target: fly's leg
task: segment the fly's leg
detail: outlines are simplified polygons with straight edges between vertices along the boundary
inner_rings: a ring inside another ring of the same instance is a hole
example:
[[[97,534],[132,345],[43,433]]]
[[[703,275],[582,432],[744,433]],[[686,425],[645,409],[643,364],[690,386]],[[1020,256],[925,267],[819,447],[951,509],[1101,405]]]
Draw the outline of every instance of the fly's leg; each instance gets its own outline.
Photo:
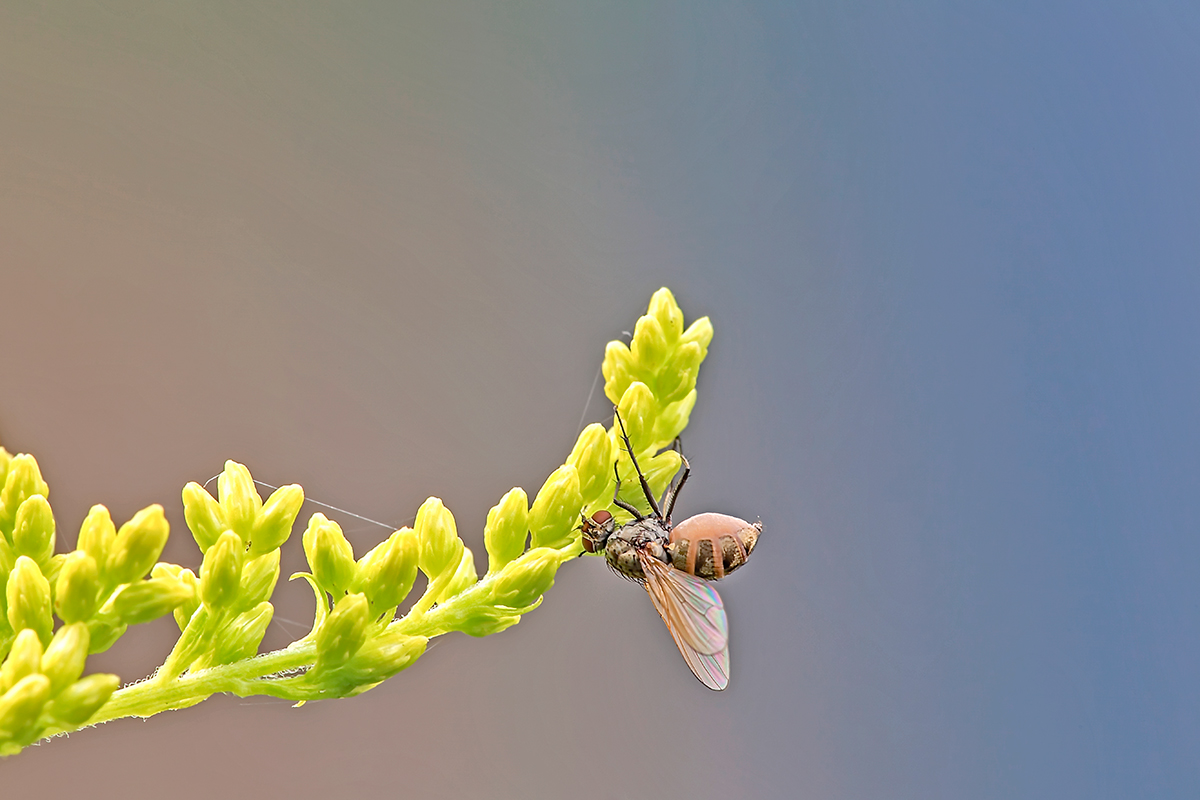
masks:
[[[614,461],[614,473],[616,477],[616,484],[613,501],[615,505],[632,514],[638,522],[644,519],[639,510],[619,497],[619,493],[621,481],[616,463]]]
[[[665,514],[665,522],[668,528],[670,527],[671,516],[679,493],[688,478],[690,474],[690,465],[687,459],[680,452],[680,456],[683,466],[683,472],[677,484],[669,490],[664,500]]]
[[[626,448],[639,479],[644,494],[648,500],[655,517],[662,519],[662,513],[650,489],[648,482],[637,463],[632,446],[631,442],[624,427],[623,421],[616,406],[614,406],[614,411],[621,428],[622,436],[626,445]]]
[[[682,452],[682,445],[681,436],[677,435],[672,443],[671,449],[680,455],[684,468],[684,474],[677,483],[669,487],[662,504],[665,511],[665,520],[669,525],[675,501],[680,489],[690,473],[690,465],[687,461]]]

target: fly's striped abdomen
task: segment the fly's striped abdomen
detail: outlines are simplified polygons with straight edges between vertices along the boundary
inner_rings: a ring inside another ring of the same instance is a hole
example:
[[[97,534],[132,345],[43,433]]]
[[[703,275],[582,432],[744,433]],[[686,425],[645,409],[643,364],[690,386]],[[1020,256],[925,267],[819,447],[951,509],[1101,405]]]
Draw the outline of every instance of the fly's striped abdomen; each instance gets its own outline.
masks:
[[[757,542],[761,529],[761,522],[750,523],[739,518],[717,513],[703,513],[683,521],[671,529],[668,550],[675,568],[692,575],[711,580],[719,579],[744,564]]]

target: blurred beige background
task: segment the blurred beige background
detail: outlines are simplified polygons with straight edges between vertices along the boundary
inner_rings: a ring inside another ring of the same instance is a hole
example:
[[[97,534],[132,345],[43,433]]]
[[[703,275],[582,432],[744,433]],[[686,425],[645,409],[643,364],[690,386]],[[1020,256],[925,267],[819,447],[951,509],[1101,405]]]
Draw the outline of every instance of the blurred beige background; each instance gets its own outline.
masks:
[[[405,673],[357,699],[306,705],[218,697],[190,710],[83,732],[0,762],[2,796],[574,798],[1194,798],[1200,785],[1200,651],[1196,631],[1200,455],[1198,151],[1196,8],[1173,2],[1121,9],[1075,4],[533,3],[0,3],[0,444],[38,456],[66,545],[91,504],[103,501],[119,519],[160,501],[174,526],[166,558],[195,566],[199,556],[183,525],[179,490],[237,458],[268,483],[301,482],[308,496],[401,526],[428,494],[442,496],[478,555],[486,511],[514,484],[533,492],[567,454],[582,423],[607,416],[600,390],[588,397],[606,342],[631,329],[655,288],[670,285],[689,320],[710,314],[717,329],[684,445],[694,470],[678,512],[720,511],[765,521],[753,563],[721,584],[732,627],[732,686],[718,695],[692,679],[644,594],[588,558],[566,565],[542,607],[509,632],[482,640],[448,635]],[[161,662],[176,635],[167,619],[135,630],[89,666],[136,680]],[[295,584],[280,587],[268,646],[279,647],[309,629],[312,595]],[[360,554],[387,531],[341,518]],[[304,567],[297,541],[285,553],[284,574]]]
[[[563,87],[514,42],[506,20],[467,9],[226,8],[8,7],[0,12],[0,258],[4,314],[0,439],[9,450],[34,452],[48,480],[63,542],[70,543],[89,504],[103,501],[121,520],[151,501],[166,505],[174,533],[165,558],[195,566],[199,556],[183,525],[179,493],[186,480],[206,480],[233,457],[269,483],[301,482],[310,496],[399,526],[429,493],[443,497],[480,560],[485,512],[513,484],[534,491],[570,450],[607,340],[630,328],[674,263],[684,259],[636,200],[637,174],[583,131]],[[200,708],[74,735],[0,764],[0,784],[31,792],[51,774],[56,791],[111,796],[168,786],[176,797],[273,795],[284,796],[608,796],[625,782],[666,789],[679,779],[661,771],[662,759],[709,764],[708,747],[739,748],[727,722],[697,730],[718,704],[690,677],[644,596],[592,561],[569,564],[544,608],[507,634],[482,641],[448,636],[402,677],[359,699],[295,709],[272,699],[215,698]],[[88,665],[133,680],[159,664],[177,633],[166,620],[137,630]],[[279,619],[266,644],[280,647],[311,626],[311,597],[296,583],[277,590]],[[594,758],[607,739],[654,756],[618,766]],[[387,532],[342,518],[359,553]],[[718,311],[703,294],[679,287],[688,318]],[[734,787],[733,776],[697,773],[697,788]],[[586,421],[603,419],[606,401],[597,386]],[[283,574],[304,568],[298,533]]]

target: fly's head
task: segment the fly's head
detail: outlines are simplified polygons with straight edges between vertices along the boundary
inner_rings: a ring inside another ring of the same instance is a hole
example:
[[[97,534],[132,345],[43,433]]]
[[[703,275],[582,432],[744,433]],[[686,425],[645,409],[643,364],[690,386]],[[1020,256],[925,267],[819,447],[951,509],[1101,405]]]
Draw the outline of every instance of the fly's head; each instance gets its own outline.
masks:
[[[606,545],[616,528],[616,522],[611,513],[602,509],[594,513],[591,517],[583,516],[580,527],[582,548],[588,553],[598,553],[605,549]]]

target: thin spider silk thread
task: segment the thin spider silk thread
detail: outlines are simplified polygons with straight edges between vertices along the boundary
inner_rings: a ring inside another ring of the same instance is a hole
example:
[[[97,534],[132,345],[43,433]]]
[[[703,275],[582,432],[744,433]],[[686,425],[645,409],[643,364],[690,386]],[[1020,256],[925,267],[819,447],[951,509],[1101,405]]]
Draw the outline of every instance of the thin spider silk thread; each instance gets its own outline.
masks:
[[[305,503],[311,503],[355,518],[378,526],[390,530],[396,530],[395,526],[390,525],[355,513],[345,509],[310,498],[306,495],[304,499]],[[280,488],[254,478],[253,482],[258,485],[273,490]],[[214,476],[204,483],[205,490],[212,481],[220,477],[220,474]]]

